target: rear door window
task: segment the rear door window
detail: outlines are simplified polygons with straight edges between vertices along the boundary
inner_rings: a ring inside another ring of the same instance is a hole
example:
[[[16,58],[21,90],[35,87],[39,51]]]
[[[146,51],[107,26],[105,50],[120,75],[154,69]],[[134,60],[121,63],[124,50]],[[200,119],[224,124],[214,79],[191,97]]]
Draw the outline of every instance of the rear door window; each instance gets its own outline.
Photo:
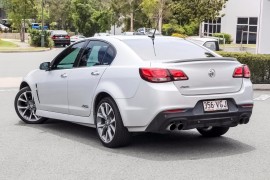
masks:
[[[86,47],[79,63],[79,67],[88,67],[100,65],[110,65],[114,58],[114,49],[107,43],[100,41],[90,41],[90,42]]]

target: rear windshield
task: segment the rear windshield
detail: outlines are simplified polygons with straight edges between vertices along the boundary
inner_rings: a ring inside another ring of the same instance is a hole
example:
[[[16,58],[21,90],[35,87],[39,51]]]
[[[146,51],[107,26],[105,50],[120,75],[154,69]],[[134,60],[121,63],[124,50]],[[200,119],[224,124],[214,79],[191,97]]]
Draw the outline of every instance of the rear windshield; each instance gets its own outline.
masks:
[[[52,31],[51,34],[58,35],[66,35],[69,34],[65,31]]]
[[[181,60],[198,58],[215,57],[214,55],[213,55],[208,51],[201,47],[183,39],[171,38],[172,39],[166,38],[156,38],[154,41],[154,47],[156,48],[153,48],[153,42],[150,37],[149,39],[124,39],[123,42],[127,44],[130,48],[134,50],[135,53],[139,55],[142,59],[146,61],[157,60]]]

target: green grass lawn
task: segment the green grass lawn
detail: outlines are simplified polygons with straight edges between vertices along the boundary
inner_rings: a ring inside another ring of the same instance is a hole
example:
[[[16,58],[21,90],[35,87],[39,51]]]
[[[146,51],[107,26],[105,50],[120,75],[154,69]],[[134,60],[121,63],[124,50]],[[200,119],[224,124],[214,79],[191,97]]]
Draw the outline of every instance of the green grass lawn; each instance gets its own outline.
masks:
[[[9,48],[14,47],[19,47],[17,45],[11,42],[5,41],[4,41],[0,39],[0,47],[5,47]]]

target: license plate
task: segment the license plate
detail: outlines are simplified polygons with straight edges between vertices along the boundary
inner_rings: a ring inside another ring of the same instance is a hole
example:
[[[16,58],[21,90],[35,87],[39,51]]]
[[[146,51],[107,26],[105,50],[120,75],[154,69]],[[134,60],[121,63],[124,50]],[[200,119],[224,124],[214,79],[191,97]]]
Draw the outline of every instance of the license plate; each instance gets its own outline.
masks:
[[[203,105],[205,113],[206,112],[211,112],[220,111],[224,111],[228,110],[228,107],[227,100],[215,100],[213,101],[203,101]]]

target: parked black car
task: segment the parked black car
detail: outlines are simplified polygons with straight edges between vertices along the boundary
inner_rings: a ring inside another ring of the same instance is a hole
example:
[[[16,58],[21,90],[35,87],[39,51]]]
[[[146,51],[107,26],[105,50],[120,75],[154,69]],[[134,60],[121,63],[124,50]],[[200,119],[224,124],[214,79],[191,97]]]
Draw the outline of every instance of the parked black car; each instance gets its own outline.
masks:
[[[51,37],[54,42],[55,46],[60,45],[66,46],[70,45],[70,37],[66,31],[62,30],[52,30],[51,33]]]

